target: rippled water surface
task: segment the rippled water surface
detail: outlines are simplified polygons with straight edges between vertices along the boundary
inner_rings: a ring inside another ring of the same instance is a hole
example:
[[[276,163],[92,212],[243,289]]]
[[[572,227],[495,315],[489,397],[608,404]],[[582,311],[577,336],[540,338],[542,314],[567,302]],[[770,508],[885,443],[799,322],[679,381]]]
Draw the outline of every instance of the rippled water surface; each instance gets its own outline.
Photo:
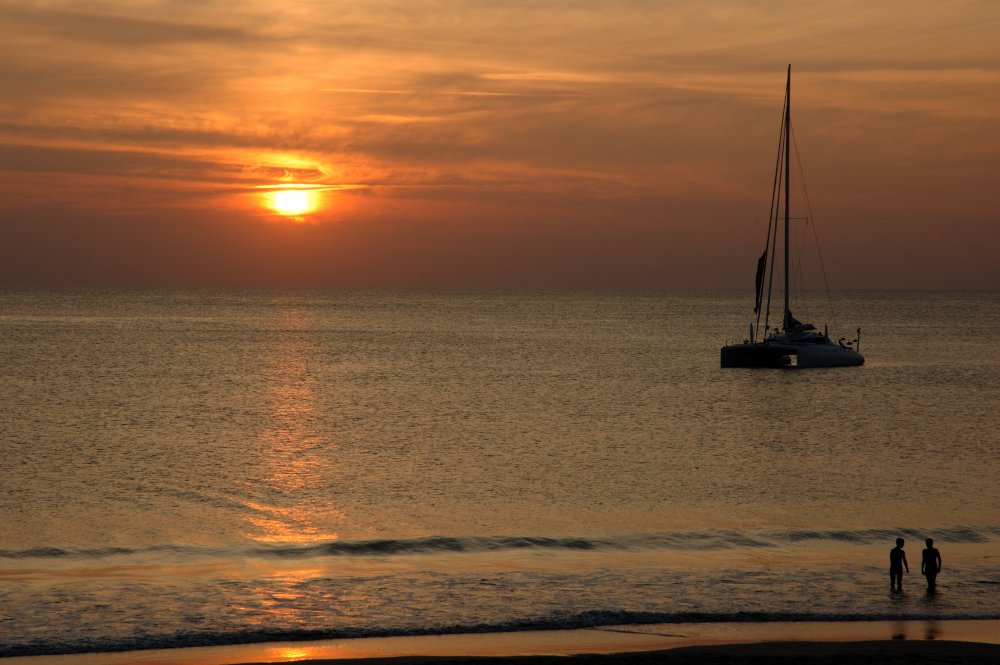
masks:
[[[1000,293],[853,293],[834,301],[835,321],[824,303],[802,303],[795,314],[846,336],[861,324],[865,367],[824,370],[721,370],[718,349],[745,329],[747,295],[488,292],[0,291],[1,419],[0,655],[363,634],[395,634],[695,620],[908,617],[1000,617],[1000,457]],[[896,536],[905,536],[913,574],[906,595],[888,594],[886,558]],[[946,562],[937,596],[924,595],[918,572],[922,540],[934,536]]]

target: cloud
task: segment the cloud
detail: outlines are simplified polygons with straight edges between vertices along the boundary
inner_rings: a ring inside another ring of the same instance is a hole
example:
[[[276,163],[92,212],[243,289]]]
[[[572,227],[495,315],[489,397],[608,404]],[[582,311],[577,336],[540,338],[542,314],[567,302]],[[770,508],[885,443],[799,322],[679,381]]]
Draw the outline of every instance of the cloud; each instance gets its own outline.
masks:
[[[93,12],[32,6],[11,6],[3,7],[3,16],[10,34],[31,34],[35,40],[41,41],[47,39],[65,44],[71,48],[88,45],[104,50],[111,48],[149,48],[167,44],[214,43],[245,44],[261,42],[265,35],[226,25],[212,25],[163,19],[141,18],[120,13],[126,7],[120,6],[117,11]]]

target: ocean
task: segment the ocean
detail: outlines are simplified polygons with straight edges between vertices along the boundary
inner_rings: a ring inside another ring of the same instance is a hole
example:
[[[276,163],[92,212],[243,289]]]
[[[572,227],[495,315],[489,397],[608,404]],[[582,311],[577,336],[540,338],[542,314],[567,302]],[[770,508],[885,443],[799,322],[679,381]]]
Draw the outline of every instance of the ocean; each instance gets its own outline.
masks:
[[[854,292],[804,299],[795,316],[852,339],[859,324],[864,367],[810,370],[719,369],[719,348],[744,337],[752,305],[750,293],[495,291],[0,290],[0,656],[125,650],[339,637],[466,633],[680,622],[1000,618],[1000,292]],[[902,595],[888,590],[888,554],[897,537],[905,537],[910,569]],[[944,557],[937,594],[924,591],[919,553],[930,536]]]

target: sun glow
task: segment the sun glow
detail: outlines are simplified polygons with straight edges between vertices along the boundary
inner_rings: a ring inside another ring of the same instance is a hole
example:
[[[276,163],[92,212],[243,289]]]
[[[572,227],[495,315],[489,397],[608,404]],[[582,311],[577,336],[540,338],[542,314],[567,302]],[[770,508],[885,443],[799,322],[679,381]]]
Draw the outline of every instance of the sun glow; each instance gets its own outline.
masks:
[[[269,207],[279,214],[285,216],[298,216],[306,214],[317,208],[316,194],[312,189],[288,189],[276,190],[267,194],[267,203]]]

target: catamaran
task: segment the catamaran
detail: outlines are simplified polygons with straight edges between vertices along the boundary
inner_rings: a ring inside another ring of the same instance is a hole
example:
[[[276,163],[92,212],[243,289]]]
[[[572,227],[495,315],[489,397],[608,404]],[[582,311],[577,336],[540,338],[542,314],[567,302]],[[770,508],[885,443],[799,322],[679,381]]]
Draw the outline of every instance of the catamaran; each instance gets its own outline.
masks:
[[[789,203],[791,128],[790,112],[791,100],[791,65],[789,65],[779,155],[772,196],[772,211],[765,250],[758,262],[755,284],[755,320],[749,325],[749,338],[739,343],[729,344],[721,348],[721,368],[740,367],[793,367],[804,368],[858,366],[865,362],[860,352],[860,327],[854,340],[840,339],[836,342],[832,341],[825,326],[823,332],[819,332],[813,324],[799,322],[790,311]],[[774,203],[783,195],[784,201],[783,265],[784,281],[784,302],[781,326],[771,329],[769,321],[779,206]],[[762,308],[766,274],[771,275],[767,280],[767,301]]]

